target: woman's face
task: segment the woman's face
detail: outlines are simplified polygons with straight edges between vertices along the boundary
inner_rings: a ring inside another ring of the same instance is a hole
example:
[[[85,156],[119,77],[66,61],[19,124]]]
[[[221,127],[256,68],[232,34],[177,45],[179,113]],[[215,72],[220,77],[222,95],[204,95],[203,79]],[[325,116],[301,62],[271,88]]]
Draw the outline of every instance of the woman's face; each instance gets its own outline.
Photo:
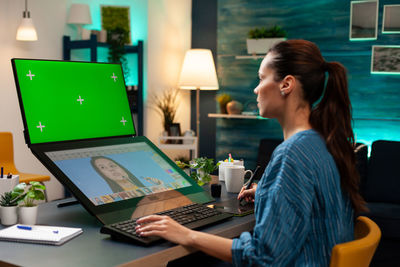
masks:
[[[128,179],[128,174],[118,165],[111,160],[110,160],[106,158],[99,158],[94,161],[94,165],[103,173],[103,175],[110,179],[115,181],[119,181]]]
[[[258,86],[254,89],[254,93],[257,95],[257,99],[260,116],[268,118],[276,118],[282,113],[283,109],[284,98],[281,94],[280,89],[280,82],[276,82],[274,78],[275,74],[274,70],[268,67],[270,62],[273,57],[271,53],[268,53],[261,63],[259,70],[259,82]]]

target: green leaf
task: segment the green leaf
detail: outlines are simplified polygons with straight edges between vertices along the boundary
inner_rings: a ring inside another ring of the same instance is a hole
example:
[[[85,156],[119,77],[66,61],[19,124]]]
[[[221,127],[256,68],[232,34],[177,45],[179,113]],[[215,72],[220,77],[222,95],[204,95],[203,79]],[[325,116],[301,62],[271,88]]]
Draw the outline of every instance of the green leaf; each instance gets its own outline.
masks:
[[[45,195],[44,195],[43,191],[37,190],[33,191],[35,192],[35,198],[33,199],[38,200],[43,200],[45,199]]]
[[[31,181],[30,183],[30,185],[35,186],[41,185],[40,184],[40,182],[35,181]]]
[[[20,192],[20,193],[24,192],[24,191],[26,187],[26,183],[22,183],[18,184],[18,185],[14,187],[13,191],[16,192]]]
[[[29,191],[28,193],[27,191],[26,198],[28,198],[35,199],[36,195],[34,191]]]

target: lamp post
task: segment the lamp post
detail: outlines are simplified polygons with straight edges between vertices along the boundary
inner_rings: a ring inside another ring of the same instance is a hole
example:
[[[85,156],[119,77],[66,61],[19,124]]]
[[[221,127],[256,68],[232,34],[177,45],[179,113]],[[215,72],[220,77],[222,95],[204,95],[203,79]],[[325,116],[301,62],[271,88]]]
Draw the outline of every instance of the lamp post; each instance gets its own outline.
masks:
[[[214,62],[211,50],[207,49],[191,49],[186,52],[180,76],[178,86],[180,89],[191,90],[196,90],[196,133],[198,142],[197,143],[197,149],[199,152],[200,134],[200,112],[199,108],[200,104],[200,90],[218,90],[219,86]]]

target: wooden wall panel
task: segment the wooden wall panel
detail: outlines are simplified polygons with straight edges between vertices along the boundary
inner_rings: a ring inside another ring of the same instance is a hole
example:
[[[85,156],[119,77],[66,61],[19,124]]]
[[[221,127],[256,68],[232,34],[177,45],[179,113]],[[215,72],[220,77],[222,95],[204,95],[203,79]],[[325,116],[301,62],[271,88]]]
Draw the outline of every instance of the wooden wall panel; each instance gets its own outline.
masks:
[[[380,33],[383,13],[383,5],[400,3],[392,0],[379,1],[378,39],[373,41],[349,41],[350,1],[346,0],[320,0],[312,1],[278,0],[218,0],[218,6],[217,50],[218,58],[218,65],[217,70],[220,83],[220,93],[225,92],[231,94],[233,98],[243,103],[255,101],[256,97],[252,91],[258,82],[257,75],[258,69],[261,59],[235,59],[235,55],[246,55],[246,42],[247,32],[254,27],[267,27],[278,25],[284,28],[288,33],[288,39],[306,39],[314,42],[319,46],[324,57],[329,61],[339,61],[347,68],[349,76],[349,90],[353,107],[354,129],[358,140],[369,144],[376,139],[400,140],[400,76],[370,74],[371,45],[400,45],[400,34],[389,35]],[[216,156],[218,160],[226,158],[227,153],[233,153],[234,157],[245,159],[247,168],[254,168],[256,159],[259,140],[263,138],[282,138],[282,134],[278,123],[274,120],[217,119],[216,148]]]

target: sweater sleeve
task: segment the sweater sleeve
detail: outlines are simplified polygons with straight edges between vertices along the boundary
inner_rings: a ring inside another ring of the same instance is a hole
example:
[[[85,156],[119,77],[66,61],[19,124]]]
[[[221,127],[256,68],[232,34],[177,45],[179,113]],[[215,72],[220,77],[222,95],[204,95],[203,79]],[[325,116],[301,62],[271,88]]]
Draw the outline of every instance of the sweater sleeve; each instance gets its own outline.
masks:
[[[246,232],[242,233],[240,237],[234,240],[232,246],[232,259],[235,266],[285,266],[290,265],[291,261],[299,254],[310,231],[310,221],[314,192],[313,186],[310,178],[312,175],[312,169],[308,165],[307,158],[302,155],[302,151],[293,146],[281,149],[276,153],[267,168],[259,184],[256,193],[256,211],[255,209],[256,223],[253,233]]]

